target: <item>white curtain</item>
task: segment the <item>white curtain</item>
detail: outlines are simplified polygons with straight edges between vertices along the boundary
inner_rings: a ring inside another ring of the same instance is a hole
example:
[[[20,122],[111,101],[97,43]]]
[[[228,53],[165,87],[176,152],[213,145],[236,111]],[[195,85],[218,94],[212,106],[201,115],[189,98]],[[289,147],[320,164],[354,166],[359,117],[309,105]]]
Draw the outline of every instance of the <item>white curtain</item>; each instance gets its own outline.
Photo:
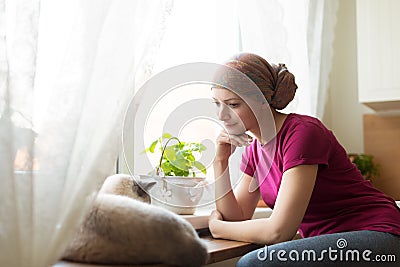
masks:
[[[284,111],[289,112],[297,112],[322,118],[325,106],[333,53],[334,30],[338,0],[304,0],[300,1],[294,0],[238,0],[238,14],[241,36],[241,44],[242,50],[259,54],[272,63],[285,63],[290,71],[295,75],[298,88],[295,98]]]
[[[241,35],[242,50],[259,54],[269,62],[275,64],[284,63],[295,76],[298,87],[295,98],[283,111],[286,112],[296,112],[304,114],[311,114],[310,102],[309,79],[307,51],[306,26],[306,5],[305,1],[282,0],[239,0],[238,13]]]
[[[105,177],[115,171],[115,162],[122,145],[121,141],[123,117],[137,83],[143,82],[151,73],[152,64],[161,39],[167,17],[172,7],[171,1],[90,0],[0,0],[0,211],[0,266],[23,267],[50,266],[58,260],[80,220]]]
[[[307,32],[308,52],[310,76],[311,106],[313,114],[320,119],[323,117],[328,94],[329,82],[329,75],[331,71],[333,56],[333,45],[335,34],[336,16],[339,4],[338,0],[308,0],[308,17]]]

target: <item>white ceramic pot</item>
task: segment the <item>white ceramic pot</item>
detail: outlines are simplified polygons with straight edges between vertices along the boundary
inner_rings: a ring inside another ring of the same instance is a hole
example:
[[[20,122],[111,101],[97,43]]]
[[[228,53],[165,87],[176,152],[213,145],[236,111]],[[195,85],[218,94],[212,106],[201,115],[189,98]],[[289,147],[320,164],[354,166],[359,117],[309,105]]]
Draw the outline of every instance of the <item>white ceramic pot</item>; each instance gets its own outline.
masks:
[[[153,179],[158,183],[148,192],[151,197],[152,204],[165,208],[178,214],[193,214],[203,195],[204,187],[200,184],[205,181],[205,178],[193,177],[168,176],[166,177],[157,177],[145,175],[139,175],[139,179]]]

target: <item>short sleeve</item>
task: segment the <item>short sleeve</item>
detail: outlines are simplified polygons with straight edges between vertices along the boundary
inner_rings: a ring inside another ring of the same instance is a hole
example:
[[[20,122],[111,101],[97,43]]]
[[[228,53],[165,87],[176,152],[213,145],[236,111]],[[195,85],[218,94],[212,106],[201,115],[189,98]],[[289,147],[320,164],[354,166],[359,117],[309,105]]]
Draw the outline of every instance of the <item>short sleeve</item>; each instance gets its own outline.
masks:
[[[246,147],[242,155],[242,160],[240,166],[240,170],[244,173],[252,177],[254,176],[255,170],[255,164],[253,155],[253,151],[254,141],[250,146]]]
[[[314,165],[314,164],[327,166],[328,164],[329,154],[331,146],[331,132],[321,125],[311,122],[304,122],[298,124],[285,134],[285,139],[283,143],[283,172],[298,165]]]

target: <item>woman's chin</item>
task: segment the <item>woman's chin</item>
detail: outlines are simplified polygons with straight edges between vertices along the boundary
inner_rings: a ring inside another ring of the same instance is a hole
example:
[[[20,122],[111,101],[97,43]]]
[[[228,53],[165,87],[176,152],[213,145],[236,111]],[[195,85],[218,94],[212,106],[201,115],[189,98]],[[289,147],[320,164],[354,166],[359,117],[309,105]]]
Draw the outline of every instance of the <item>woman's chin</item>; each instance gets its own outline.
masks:
[[[229,128],[231,127],[226,127],[227,133],[231,135],[240,135],[246,132],[246,129],[245,129],[241,127],[239,128],[240,127],[235,127]]]

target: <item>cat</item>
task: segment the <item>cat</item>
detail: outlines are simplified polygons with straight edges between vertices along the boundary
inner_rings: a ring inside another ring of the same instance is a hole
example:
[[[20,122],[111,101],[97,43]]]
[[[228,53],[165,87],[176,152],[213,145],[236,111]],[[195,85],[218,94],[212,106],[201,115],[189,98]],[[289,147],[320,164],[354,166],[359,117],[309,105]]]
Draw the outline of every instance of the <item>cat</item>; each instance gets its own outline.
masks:
[[[150,196],[146,193],[156,182],[147,183],[135,179],[129,175],[117,174],[108,177],[103,184],[77,234],[67,248],[63,256],[64,260],[87,263],[108,264],[164,264],[178,266],[196,267],[205,264],[207,257],[207,251],[205,243],[200,239],[191,224],[178,215],[162,208],[150,205]]]

